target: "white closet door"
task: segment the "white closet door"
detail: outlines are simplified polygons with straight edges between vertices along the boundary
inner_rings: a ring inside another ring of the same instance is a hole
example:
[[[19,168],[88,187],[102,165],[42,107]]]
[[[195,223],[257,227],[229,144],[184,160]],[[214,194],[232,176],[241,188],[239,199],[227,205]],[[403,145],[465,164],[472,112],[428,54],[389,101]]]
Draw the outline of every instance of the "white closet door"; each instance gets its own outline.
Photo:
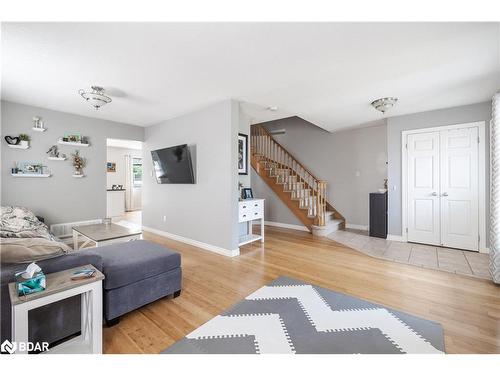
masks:
[[[478,141],[478,127],[440,131],[441,145],[441,198],[441,245],[445,246],[478,251]]]
[[[439,245],[440,241],[440,194],[439,187],[440,151],[439,132],[431,132],[427,133],[411,134],[407,136],[408,160],[408,178],[407,199],[408,205],[407,209],[408,215],[408,241]]]

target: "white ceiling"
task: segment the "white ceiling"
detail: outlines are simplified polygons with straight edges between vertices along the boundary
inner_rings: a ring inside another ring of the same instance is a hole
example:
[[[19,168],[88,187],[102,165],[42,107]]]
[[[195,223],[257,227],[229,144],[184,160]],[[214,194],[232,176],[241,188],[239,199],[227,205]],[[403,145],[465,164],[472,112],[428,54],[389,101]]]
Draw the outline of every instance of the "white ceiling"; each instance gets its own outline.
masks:
[[[115,139],[107,138],[107,146],[110,147],[126,148],[127,149],[141,150],[142,148],[142,142],[138,141],[121,139]]]
[[[2,23],[2,99],[73,113],[145,126],[178,116],[228,98],[246,101],[245,109],[258,121],[297,115],[330,131],[363,124],[383,117],[368,105],[374,99],[386,96],[396,96],[400,99],[391,116],[486,101],[500,88],[500,29],[497,23],[213,23]],[[96,112],[77,93],[78,89],[88,87],[93,84],[104,86],[114,101]],[[278,112],[265,111],[267,106],[279,106]]]

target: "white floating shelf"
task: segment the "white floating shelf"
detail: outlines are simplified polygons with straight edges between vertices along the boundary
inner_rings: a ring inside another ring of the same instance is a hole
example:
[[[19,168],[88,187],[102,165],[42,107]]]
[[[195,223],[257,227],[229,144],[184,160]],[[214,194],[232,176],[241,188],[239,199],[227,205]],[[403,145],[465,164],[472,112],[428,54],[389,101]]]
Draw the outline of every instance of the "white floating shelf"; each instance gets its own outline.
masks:
[[[44,128],[39,128],[33,127],[32,130],[35,131],[40,132],[44,132],[48,129]]]
[[[82,178],[86,176],[84,175],[77,175],[73,174],[72,176],[75,178]]]
[[[46,174],[40,174],[32,173],[34,174],[24,173],[15,173],[17,174],[12,174],[10,175],[14,177],[29,178],[46,178],[51,176],[51,174],[50,173]]]
[[[7,144],[9,148],[22,149],[27,149],[31,146],[27,145],[15,145]]]
[[[66,142],[61,139],[59,139],[58,142],[58,144],[73,146],[82,147],[87,147],[91,144],[88,143],[74,142]]]
[[[48,157],[48,160],[61,161],[63,161],[67,159],[64,157]]]

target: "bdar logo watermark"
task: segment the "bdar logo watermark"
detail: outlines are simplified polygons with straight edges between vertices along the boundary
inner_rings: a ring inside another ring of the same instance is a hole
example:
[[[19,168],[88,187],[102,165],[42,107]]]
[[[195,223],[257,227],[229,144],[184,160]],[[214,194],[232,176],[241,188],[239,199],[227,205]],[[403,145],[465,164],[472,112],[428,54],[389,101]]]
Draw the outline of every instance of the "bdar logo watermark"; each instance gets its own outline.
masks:
[[[22,352],[27,352],[36,351],[41,352],[50,350],[48,349],[49,343],[47,342],[35,342],[37,343],[29,342],[12,342],[6,339],[0,346],[0,352],[5,353],[13,354],[17,351]]]
[[[6,353],[13,354],[16,350],[16,343],[12,343],[8,340],[5,340],[0,346],[0,350],[2,353]]]

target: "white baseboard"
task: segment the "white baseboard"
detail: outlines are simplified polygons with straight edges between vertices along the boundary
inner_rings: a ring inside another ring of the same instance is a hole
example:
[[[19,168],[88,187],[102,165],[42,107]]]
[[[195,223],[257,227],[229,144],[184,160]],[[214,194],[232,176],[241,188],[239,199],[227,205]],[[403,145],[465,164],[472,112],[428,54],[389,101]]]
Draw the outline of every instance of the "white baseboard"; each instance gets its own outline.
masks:
[[[230,257],[234,257],[240,255],[239,248],[232,250],[227,249],[185,237],[164,231],[145,226],[142,226],[142,229],[149,232],[181,242],[204,249],[219,254]]]
[[[264,221],[264,223],[265,225],[277,227],[291,229],[302,231],[310,232],[307,227],[299,225],[289,224],[276,222],[268,221]]]
[[[388,234],[387,236],[387,240],[394,241],[403,242],[407,242],[404,238],[403,236],[398,235],[394,235]]]
[[[345,225],[346,229],[349,229],[362,230],[366,231],[370,228],[366,225],[361,225],[349,223],[346,223]]]
[[[490,250],[488,247],[484,247],[486,248],[481,248],[479,249],[479,253],[489,254]]]

